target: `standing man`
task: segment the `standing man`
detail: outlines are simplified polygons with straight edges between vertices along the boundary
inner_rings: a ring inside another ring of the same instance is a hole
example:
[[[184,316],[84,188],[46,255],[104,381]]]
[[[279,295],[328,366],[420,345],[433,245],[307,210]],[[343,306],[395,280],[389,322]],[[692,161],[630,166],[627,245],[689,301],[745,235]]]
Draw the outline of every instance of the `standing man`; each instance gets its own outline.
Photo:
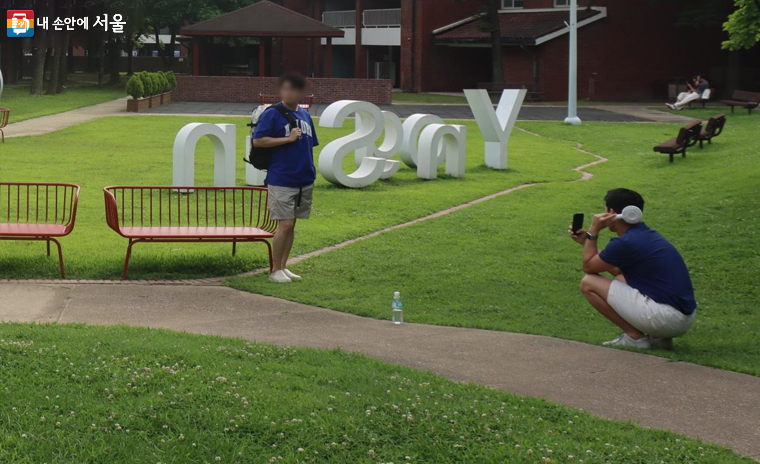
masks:
[[[610,346],[627,346],[641,348],[659,348],[672,349],[672,338],[685,334],[691,327],[695,319],[696,303],[688,269],[677,249],[660,234],[643,223],[629,224],[615,217],[628,206],[635,206],[644,211],[644,199],[636,192],[622,188],[609,191],[605,197],[606,213],[595,215],[588,231],[581,230],[574,235],[571,227],[570,234],[572,239],[583,246],[583,271],[587,274],[581,282],[581,291],[593,307],[623,331],[619,337],[603,344]],[[605,249],[599,252],[597,245],[598,236],[606,227],[616,234]],[[614,280],[600,275],[604,272],[612,273]]]
[[[253,137],[253,143],[256,148],[271,148],[271,162],[267,172],[266,183],[268,187],[268,207],[272,218],[280,223],[273,239],[273,268],[270,281],[278,283],[289,283],[302,278],[287,269],[287,261],[293,245],[295,227],[297,219],[309,219],[311,210],[314,184],[316,177],[316,170],[313,159],[313,148],[319,145],[315,128],[309,112],[299,106],[306,96],[307,81],[303,75],[296,73],[286,73],[280,77],[279,84],[281,107],[269,109],[262,114]]]

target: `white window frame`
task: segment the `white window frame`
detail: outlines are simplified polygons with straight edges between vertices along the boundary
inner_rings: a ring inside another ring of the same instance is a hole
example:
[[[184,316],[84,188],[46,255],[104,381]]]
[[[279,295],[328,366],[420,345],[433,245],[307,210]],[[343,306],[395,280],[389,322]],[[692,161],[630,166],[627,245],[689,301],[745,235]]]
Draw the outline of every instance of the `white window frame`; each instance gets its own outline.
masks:
[[[554,0],[554,6],[555,8],[559,8],[570,7],[570,0]]]
[[[503,10],[521,9],[524,8],[524,0],[502,0],[501,5]],[[515,2],[520,2],[523,4],[519,6],[514,6]]]

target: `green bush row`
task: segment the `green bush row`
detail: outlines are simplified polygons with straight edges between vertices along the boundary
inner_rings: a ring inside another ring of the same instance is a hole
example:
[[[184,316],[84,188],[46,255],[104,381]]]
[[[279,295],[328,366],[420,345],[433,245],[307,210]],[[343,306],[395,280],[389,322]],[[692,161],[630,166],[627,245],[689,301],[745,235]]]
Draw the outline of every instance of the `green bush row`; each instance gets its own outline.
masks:
[[[126,92],[135,99],[152,96],[171,91],[177,86],[177,81],[174,72],[168,71],[160,72],[141,72],[133,75],[128,81],[126,87]]]

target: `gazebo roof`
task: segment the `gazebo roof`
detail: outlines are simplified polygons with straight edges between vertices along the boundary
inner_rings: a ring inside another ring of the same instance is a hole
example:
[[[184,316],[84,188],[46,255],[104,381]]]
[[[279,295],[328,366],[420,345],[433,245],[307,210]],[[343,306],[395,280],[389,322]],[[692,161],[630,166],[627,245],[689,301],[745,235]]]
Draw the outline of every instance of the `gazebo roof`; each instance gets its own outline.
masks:
[[[190,36],[219,36],[254,37],[344,37],[344,31],[338,29],[279,5],[265,0],[225,14],[182,28],[180,34]]]

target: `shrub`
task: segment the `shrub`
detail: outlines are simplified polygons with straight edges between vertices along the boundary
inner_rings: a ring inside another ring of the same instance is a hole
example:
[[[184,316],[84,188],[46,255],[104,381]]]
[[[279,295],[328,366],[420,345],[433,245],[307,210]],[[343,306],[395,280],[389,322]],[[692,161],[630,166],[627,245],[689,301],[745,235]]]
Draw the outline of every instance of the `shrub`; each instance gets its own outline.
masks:
[[[134,98],[132,99],[138,99],[142,98],[145,94],[145,88],[141,78],[137,75],[133,75],[128,81],[126,87],[126,92]]]
[[[169,90],[174,90],[177,86],[177,81],[174,72],[170,71],[166,71],[165,74],[169,82]]]
[[[144,87],[144,96],[148,97],[154,94],[154,87],[153,80],[150,76],[150,73],[142,72],[136,75],[141,81]]]
[[[160,83],[160,93],[168,92],[170,90],[169,86],[169,82],[164,72],[157,72],[156,76]]]

